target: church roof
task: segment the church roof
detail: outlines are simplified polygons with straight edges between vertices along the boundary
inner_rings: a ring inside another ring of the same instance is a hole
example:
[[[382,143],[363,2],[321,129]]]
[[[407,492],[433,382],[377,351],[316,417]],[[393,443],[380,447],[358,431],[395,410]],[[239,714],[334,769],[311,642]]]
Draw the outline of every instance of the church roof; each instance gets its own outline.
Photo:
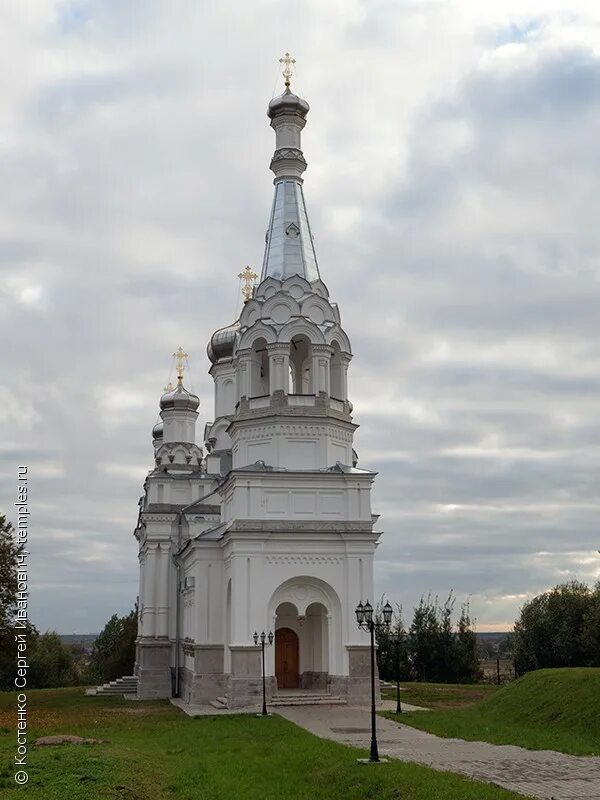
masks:
[[[261,277],[261,281],[269,277],[284,280],[294,275],[300,275],[310,282],[320,279],[316,255],[302,188],[302,175],[307,166],[301,147],[301,132],[305,125],[309,106],[305,100],[291,92],[288,85],[283,94],[270,102],[267,112],[276,135],[276,148],[269,166],[275,175],[274,197],[267,232]]]
[[[280,280],[296,275],[300,275],[310,282],[320,279],[317,261],[301,183],[296,180],[285,180],[276,183],[273,203],[267,233],[261,280],[270,277]]]

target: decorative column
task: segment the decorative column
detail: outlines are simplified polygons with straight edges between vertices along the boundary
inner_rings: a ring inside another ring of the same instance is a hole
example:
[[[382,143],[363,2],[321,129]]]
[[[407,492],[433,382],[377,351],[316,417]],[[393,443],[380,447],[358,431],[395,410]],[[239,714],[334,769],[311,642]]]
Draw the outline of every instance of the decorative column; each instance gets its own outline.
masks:
[[[333,669],[334,665],[333,660],[333,650],[331,640],[331,629],[332,619],[331,614],[326,613],[322,621],[322,664],[322,668],[329,674],[335,674]],[[326,670],[324,669],[325,665],[328,666]]]
[[[267,344],[267,350],[269,358],[269,369],[270,381],[269,392],[272,396],[276,391],[280,391],[287,395],[289,391],[289,357],[290,345],[287,343],[279,343]]]
[[[341,371],[342,393],[342,400],[347,401],[348,399],[348,367],[352,358],[350,354],[340,353]]]
[[[143,595],[144,601],[142,619],[142,636],[145,638],[154,638],[156,630],[155,580],[156,568],[156,555],[157,543],[147,543],[144,558],[145,565],[144,574],[144,584]]]
[[[168,637],[168,582],[170,562],[170,548],[168,543],[162,543],[157,551],[157,560],[158,594],[156,618],[157,619],[156,630],[156,637]]]
[[[250,395],[251,360],[252,352],[250,348],[246,348],[238,351],[237,375],[238,395],[238,399],[244,397],[248,398]]]
[[[145,585],[145,573],[146,569],[145,554],[141,550],[138,556],[140,567],[139,591],[138,604],[139,605],[138,612],[138,637],[143,636],[143,625],[142,621],[143,617]]]
[[[327,345],[312,344],[312,361],[311,365],[312,385],[312,393],[317,395],[321,392],[330,395],[330,382],[329,377],[332,348]]]

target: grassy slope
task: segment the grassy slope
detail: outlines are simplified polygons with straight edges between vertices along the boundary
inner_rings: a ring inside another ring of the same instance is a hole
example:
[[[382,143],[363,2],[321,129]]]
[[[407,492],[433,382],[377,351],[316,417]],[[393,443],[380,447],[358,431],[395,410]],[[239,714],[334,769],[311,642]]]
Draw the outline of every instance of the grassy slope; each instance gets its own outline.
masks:
[[[579,755],[600,755],[600,669],[552,669],[529,673],[517,681],[498,690],[482,701],[470,707],[455,709],[449,708],[403,715],[402,722],[442,736],[484,741],[501,744],[515,744],[531,749],[551,749]],[[386,716],[397,718],[388,712]]]
[[[90,746],[31,747],[28,768],[30,779],[25,790],[13,783],[14,723],[14,695],[0,694],[0,795],[8,800],[26,797],[36,800],[77,800],[117,798],[121,800],[283,800],[459,800],[517,800],[518,795],[487,785],[416,765],[394,762],[380,768],[357,765],[356,756],[366,754],[316,737],[277,716],[261,719],[251,716],[227,716],[190,719],[164,701],[137,703],[110,698],[83,698],[80,688],[29,692],[30,740],[42,734],[67,733],[105,739],[105,744]]]
[[[485,684],[470,684],[466,685],[452,684],[418,683],[408,682],[410,683],[401,683],[401,701],[411,704],[428,708],[457,708],[472,705],[488,697],[498,690],[497,686]],[[386,699],[396,701],[396,690],[387,688],[383,691],[382,696]]]

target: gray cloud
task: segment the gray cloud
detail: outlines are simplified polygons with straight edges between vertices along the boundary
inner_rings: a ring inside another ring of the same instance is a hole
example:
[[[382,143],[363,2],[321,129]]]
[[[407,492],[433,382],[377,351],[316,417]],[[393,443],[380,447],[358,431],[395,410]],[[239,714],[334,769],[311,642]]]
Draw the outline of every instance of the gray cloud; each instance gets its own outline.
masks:
[[[274,85],[279,48],[292,50],[298,59],[298,85],[313,107],[304,138],[309,167],[305,187],[323,277],[338,304],[356,352],[350,375],[361,464],[379,470],[373,501],[385,533],[377,559],[377,587],[410,608],[424,591],[468,597],[481,628],[510,623],[526,595],[573,575],[590,580],[600,574],[597,525],[599,347],[597,343],[600,264],[598,150],[600,71],[597,9],[583,1],[540,14],[535,3],[461,4],[451,12],[439,4],[271,2],[236,8],[235,18],[222,4],[69,2],[43,4],[24,0],[29,12],[12,17],[13,36],[2,54],[0,128],[0,243],[2,360],[0,477],[6,509],[13,500],[17,462],[26,461],[32,470],[32,619],[44,629],[96,631],[111,613],[131,608],[137,591],[137,551],[131,535],[144,476],[151,463],[150,433],[174,348],[181,342],[190,354],[194,388],[202,398],[199,432],[213,411],[204,347],[211,331],[235,318],[240,301],[235,275],[246,262],[259,266],[272,189],[268,164],[274,140],[264,111]]]

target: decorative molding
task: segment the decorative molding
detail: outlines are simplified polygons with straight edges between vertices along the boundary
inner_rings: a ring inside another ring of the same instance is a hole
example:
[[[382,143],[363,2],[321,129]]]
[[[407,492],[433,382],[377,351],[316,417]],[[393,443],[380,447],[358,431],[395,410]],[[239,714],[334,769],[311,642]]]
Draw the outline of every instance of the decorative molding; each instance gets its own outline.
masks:
[[[282,148],[275,150],[275,151],[272,157],[271,163],[277,163],[277,162],[289,159],[298,160],[306,166],[307,162],[304,158],[302,150],[295,148],[287,147],[289,148]]]
[[[325,564],[340,564],[344,562],[344,558],[340,556],[333,556],[303,555],[298,554],[294,555],[275,555],[266,557],[266,565],[293,564],[308,564],[312,565]]]
[[[236,431],[238,441],[251,441],[263,439],[268,439],[277,434],[289,436],[312,437],[324,437],[352,444],[353,438],[353,432],[334,425],[325,425],[321,423],[292,423],[287,421],[240,428]],[[304,410],[301,406],[297,408]]]

